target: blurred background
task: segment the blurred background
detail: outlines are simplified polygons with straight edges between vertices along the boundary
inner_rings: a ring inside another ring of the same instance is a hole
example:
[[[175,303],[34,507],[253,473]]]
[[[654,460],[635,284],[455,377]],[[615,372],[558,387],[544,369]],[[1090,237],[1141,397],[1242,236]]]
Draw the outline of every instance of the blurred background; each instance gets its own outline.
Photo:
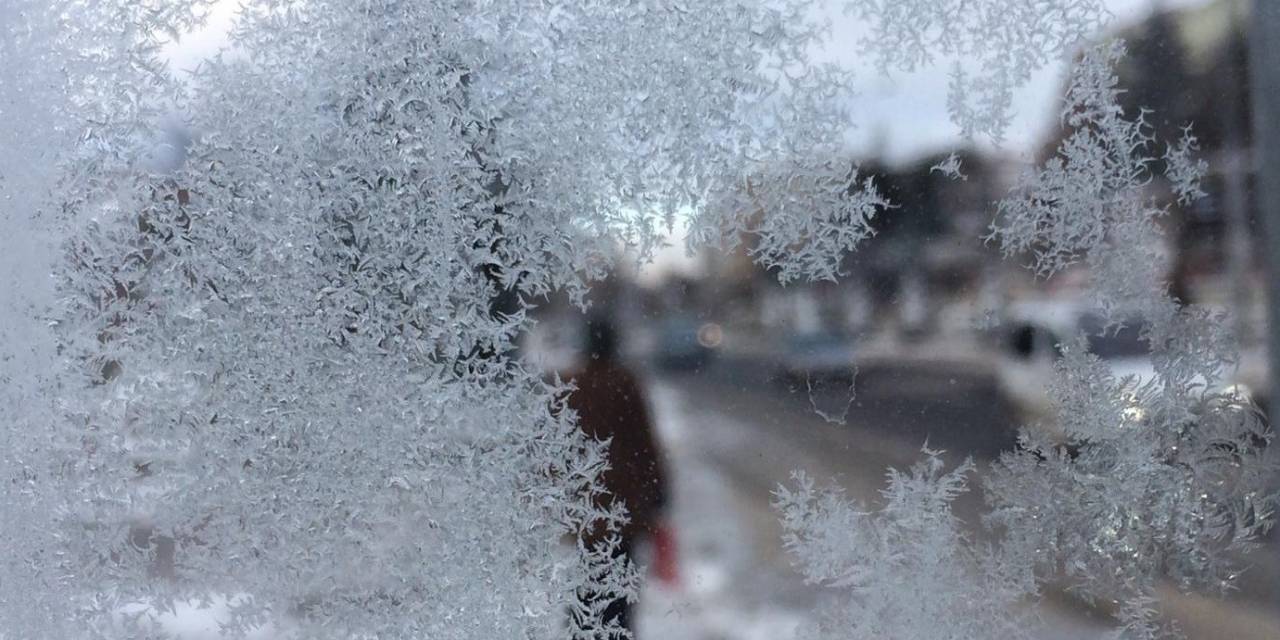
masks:
[[[839,282],[779,284],[776,276],[752,263],[750,237],[734,253],[688,252],[678,224],[655,262],[640,270],[622,268],[593,291],[591,303],[615,319],[624,364],[639,376],[669,471],[672,496],[665,514],[675,545],[673,581],[650,580],[638,606],[638,638],[732,640],[792,638],[825,594],[804,583],[785,555],[770,493],[796,470],[836,483],[874,508],[889,467],[904,468],[918,459],[921,445],[946,450],[950,463],[973,455],[980,468],[1016,444],[1017,429],[1027,425],[1055,438],[1046,389],[1061,341],[1096,327],[1081,270],[1037,280],[1021,259],[1002,259],[997,247],[985,242],[995,206],[1021,172],[1052,155],[1064,133],[1059,120],[1068,63],[1040,71],[1015,98],[1017,114],[1003,146],[964,143],[947,117],[945,68],[888,78],[866,69],[850,110],[859,126],[848,133],[848,155],[896,207],[875,220],[877,235],[847,259]],[[1149,183],[1149,198],[1171,207],[1161,248],[1174,296],[1225,312],[1244,352],[1225,382],[1268,408],[1266,260],[1278,250],[1267,246],[1259,214],[1249,82],[1249,0],[1110,0],[1115,36],[1126,40],[1130,54],[1119,71],[1127,113],[1146,109],[1156,139],[1176,142],[1190,123],[1209,168],[1202,199],[1181,207],[1162,179]],[[1162,588],[1166,609],[1191,638],[1280,639],[1280,536],[1273,535],[1260,551],[1245,559],[1252,566],[1229,599]],[[584,367],[585,315],[566,296],[539,301],[536,326],[523,340],[523,358],[548,374],[571,375]],[[1097,638],[1114,628],[1107,603],[1088,605],[1050,587],[1045,605],[1046,638]],[[169,61],[179,70],[193,67],[223,46],[237,3],[219,2],[207,28],[168,46]],[[1090,345],[1117,375],[1151,376],[1150,358],[1134,326]],[[858,66],[858,24],[834,8],[835,43],[820,56]],[[982,539],[980,478],[956,506],[975,538]],[[184,149],[191,135],[175,126],[168,147]],[[186,631],[192,638],[214,623],[193,618]],[[957,164],[963,179],[947,175]]]
[[[677,228],[657,262],[640,271],[620,271],[592,294],[593,309],[609,313],[618,325],[625,361],[640,375],[672,477],[674,497],[667,516],[676,540],[677,581],[652,581],[640,603],[639,638],[791,638],[822,594],[803,583],[784,555],[770,493],[796,469],[834,482],[874,506],[889,466],[909,467],[923,444],[946,450],[952,464],[972,455],[983,465],[1015,445],[1018,427],[1031,426],[1055,437],[1045,388],[1063,340],[1100,328],[1083,291],[1089,274],[1072,270],[1045,281],[983,241],[995,207],[1021,171],[1053,154],[1063,133],[1057,117],[1067,67],[1039,74],[1020,100],[1020,122],[1006,147],[966,146],[947,132],[946,112],[904,106],[911,86],[944,87],[943,79],[927,75],[869,84],[859,106],[870,117],[850,139],[850,156],[897,207],[876,220],[877,235],[847,259],[841,281],[780,286],[775,275],[753,264],[749,237],[736,253],[688,253]],[[1145,107],[1154,136],[1176,142],[1190,123],[1209,167],[1202,200],[1178,207],[1168,185],[1158,178],[1148,185],[1150,199],[1172,206],[1161,251],[1175,297],[1223,311],[1244,348],[1239,366],[1223,382],[1268,407],[1266,356],[1265,239],[1258,219],[1248,78],[1247,2],[1218,0],[1197,2],[1116,2],[1118,28],[1109,35],[1126,40],[1130,53],[1119,73],[1128,113]],[[1249,562],[1238,592],[1228,599],[1162,589],[1168,611],[1192,638],[1280,638],[1280,543],[1273,537]],[[549,373],[571,374],[583,367],[583,313],[566,299],[549,298],[539,307],[539,325],[524,339],[524,357]],[[1089,606],[1051,588],[1046,609],[1050,638],[1097,638],[1110,628],[1107,605]],[[1120,376],[1150,377],[1153,369],[1137,323],[1114,335],[1093,338],[1091,348]],[[979,539],[980,481],[957,509]],[[952,179],[940,167],[957,162],[964,179]]]

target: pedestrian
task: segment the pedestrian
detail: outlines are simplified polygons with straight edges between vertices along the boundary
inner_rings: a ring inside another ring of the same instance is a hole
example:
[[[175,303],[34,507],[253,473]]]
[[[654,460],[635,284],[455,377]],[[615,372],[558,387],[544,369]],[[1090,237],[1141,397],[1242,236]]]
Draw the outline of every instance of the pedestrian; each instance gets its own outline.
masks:
[[[586,365],[572,378],[577,388],[569,397],[567,405],[577,413],[580,427],[588,438],[609,442],[607,456],[609,468],[603,475],[605,507],[621,500],[630,518],[618,533],[621,543],[614,557],[629,557],[637,547],[660,531],[660,520],[667,496],[665,463],[656,439],[643,392],[634,376],[617,358],[618,337],[612,321],[600,315],[589,318],[586,328]],[[611,621],[632,632],[631,604],[615,594],[609,594],[611,600],[604,609],[603,619],[606,624]],[[590,548],[604,543],[604,532],[593,529],[584,534],[584,543]]]

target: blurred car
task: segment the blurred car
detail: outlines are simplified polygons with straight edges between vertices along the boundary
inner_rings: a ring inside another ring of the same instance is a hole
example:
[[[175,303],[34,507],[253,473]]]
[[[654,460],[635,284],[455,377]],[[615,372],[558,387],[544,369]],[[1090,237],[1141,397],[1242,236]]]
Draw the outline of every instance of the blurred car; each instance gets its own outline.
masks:
[[[680,315],[666,318],[659,322],[654,349],[655,365],[664,370],[692,370],[702,367],[712,358],[722,339],[722,332],[718,324],[707,322],[702,322],[693,317]]]
[[[1118,326],[1109,325],[1101,315],[1089,307],[1070,303],[1011,305],[1005,324],[1005,348],[1000,369],[1001,386],[1019,409],[1021,421],[1027,425],[1040,425],[1052,438],[1060,439],[1049,421],[1052,409],[1048,388],[1054,374],[1054,364],[1061,356],[1060,345],[1078,335],[1084,336],[1090,351],[1105,364],[1116,379],[1128,379],[1139,386],[1159,383],[1149,343],[1142,337],[1147,329],[1147,322],[1139,317],[1131,317]],[[1243,398],[1263,403],[1266,399],[1254,396],[1259,385],[1265,385],[1250,353],[1246,352],[1237,371],[1230,372],[1221,380],[1209,383],[1197,375],[1192,382],[1206,386],[1209,391],[1238,393]]]
[[[1012,411],[1015,425],[1037,429],[1052,442],[1065,439],[1052,421],[1052,400],[1048,392],[1056,363],[1061,356],[1061,343],[1084,333],[1092,351],[1105,361],[1117,377],[1130,376],[1140,384],[1155,378],[1149,347],[1140,337],[1145,325],[1138,319],[1104,332],[1104,320],[1079,302],[1053,300],[1010,305],[996,331],[986,333],[962,326],[921,336],[889,332],[867,339],[856,353],[856,391],[865,396],[888,396],[975,403],[1001,402]]]
[[[1011,305],[1006,311],[1002,327],[996,338],[1001,345],[998,372],[1000,387],[1018,412],[1022,425],[1043,429],[1052,441],[1064,438],[1049,420],[1052,414],[1052,399],[1048,393],[1053,378],[1055,364],[1062,355],[1062,344],[1080,335],[1087,341],[1089,350],[1105,363],[1116,378],[1128,378],[1142,386],[1156,377],[1149,344],[1141,337],[1147,326],[1142,318],[1130,318],[1118,326],[1109,326],[1105,319],[1088,305],[1074,300],[1060,301],[1029,301]]]
[[[783,351],[779,356],[778,371],[780,378],[789,383],[802,383],[815,380],[832,381],[852,381],[854,373],[855,355],[854,340],[849,336],[841,333],[824,331],[791,335],[786,341]]]

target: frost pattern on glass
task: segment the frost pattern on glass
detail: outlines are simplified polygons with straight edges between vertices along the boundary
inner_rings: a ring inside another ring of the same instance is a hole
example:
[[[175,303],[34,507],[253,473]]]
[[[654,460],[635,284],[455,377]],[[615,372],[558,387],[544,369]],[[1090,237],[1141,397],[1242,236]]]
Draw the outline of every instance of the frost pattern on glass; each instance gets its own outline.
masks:
[[[607,594],[634,596],[638,572],[612,559],[617,540],[589,549],[571,542],[586,528],[619,526],[626,512],[597,509],[603,446],[580,436],[559,384],[544,381],[512,358],[514,337],[528,325],[527,305],[546,293],[565,289],[580,298],[626,244],[645,257],[673,217],[692,211],[703,241],[715,243],[760,224],[761,260],[790,277],[829,277],[842,255],[866,235],[874,207],[850,169],[821,162],[844,123],[840,71],[807,65],[807,52],[823,26],[807,21],[807,2],[729,3],[693,11],[674,3],[527,2],[282,2],[246,5],[232,35],[232,52],[199,68],[186,91],[155,69],[156,83],[179,96],[197,134],[184,167],[165,175],[134,162],[106,171],[92,163],[124,148],[115,141],[90,148],[74,169],[108,187],[88,196],[64,189],[59,204],[75,214],[57,270],[57,337],[66,367],[62,475],[68,480],[59,529],[81,627],[104,637],[156,637],[154,615],[182,602],[229,601],[231,638],[271,624],[286,637],[606,638],[622,632],[599,621]],[[741,207],[741,186],[756,181],[751,211]],[[157,114],[138,111],[121,122],[153,123]],[[135,59],[154,65],[154,51],[139,45]],[[141,92],[146,84],[122,78],[123,90]],[[154,24],[186,26],[160,11]]]
[[[1103,0],[978,0],[847,0],[846,11],[871,23],[872,31],[860,44],[873,56],[882,73],[897,70],[909,72],[922,67],[951,60],[952,70],[947,103],[952,120],[966,137],[985,136],[999,143],[1011,119],[1014,92],[1029,80],[1033,72],[1072,53],[1102,28],[1108,16]]]
[[[0,213],[9,228],[35,228],[36,249],[4,252],[3,371],[6,424],[0,436],[0,633],[26,638],[159,638],[152,616],[181,602],[230,601],[229,637],[276,623],[281,637],[563,638],[566,619],[586,620],[570,637],[612,637],[620,630],[595,626],[601,593],[635,595],[636,569],[610,561],[614,548],[565,543],[586,527],[619,525],[626,513],[597,509],[602,444],[581,438],[559,383],[544,381],[509,358],[530,300],[559,289],[581,296],[626,244],[646,260],[663,226],[690,214],[692,244],[732,248],[749,238],[754,258],[786,280],[836,278],[843,256],[871,234],[870,220],[888,204],[839,152],[847,73],[808,61],[807,52],[825,33],[805,0],[723,2],[694,7],[672,2],[438,2],[271,0],[250,4],[234,31],[234,51],[179,85],[156,60],[160,37],[189,31],[203,16],[204,1],[11,0],[0,7],[0,113],[11,126],[0,128]],[[1142,197],[1151,142],[1144,126],[1115,107],[1114,47],[1087,55],[1063,114],[1075,131],[1061,153],[1002,205],[995,235],[1010,253],[1030,252],[1044,275],[1082,260],[1094,268],[1100,300],[1116,322],[1135,310],[1148,318],[1159,382],[1144,386],[1110,378],[1082,348],[1069,349],[1055,388],[1075,456],[1043,441],[1003,460],[991,485],[991,525],[1009,530],[1004,545],[988,550],[966,541],[949,509],[971,467],[945,473],[934,452],[909,474],[891,474],[886,507],[875,514],[803,479],[778,495],[790,546],[814,580],[845,592],[818,634],[863,627],[872,635],[926,634],[938,622],[902,610],[898,579],[934,595],[922,604],[987,638],[1009,618],[1007,605],[1036,592],[1031,567],[1054,567],[1092,594],[1126,596],[1125,623],[1149,632],[1152,580],[1167,575],[1185,584],[1228,585],[1228,556],[1266,527],[1276,500],[1262,486],[1270,456],[1254,408],[1215,386],[1234,354],[1219,317],[1170,301],[1159,278],[1157,207]],[[1098,1],[856,2],[850,6],[876,21],[870,44],[884,69],[911,69],[938,56],[961,56],[984,66],[977,78],[957,66],[950,106],[963,132],[1000,138],[1012,93],[1031,70],[1068,51],[1101,21]],[[163,174],[146,162],[163,109],[180,103],[198,135],[183,169]],[[1194,198],[1202,168],[1189,135],[1166,151],[1167,174],[1180,198]]]
[[[198,23],[205,8],[201,1],[107,3],[88,0],[8,0],[0,5],[0,160],[0,223],[7,230],[0,242],[0,366],[0,402],[4,407],[0,438],[0,596],[0,635],[9,638],[99,637],[86,632],[82,606],[96,594],[65,550],[86,524],[64,525],[75,461],[83,455],[79,440],[84,426],[66,418],[65,400],[74,382],[59,374],[61,358],[49,327],[56,319],[56,295],[49,277],[59,259],[58,244],[70,228],[83,224],[84,205],[130,183],[129,168],[142,163],[161,109],[158,98],[168,95],[171,84],[154,56],[160,38],[171,29],[185,30]]]
[[[1033,573],[997,556],[1000,550],[973,544],[952,512],[954,498],[968,490],[967,481],[975,466],[969,459],[947,473],[940,452],[925,449],[921,460],[906,472],[891,470],[882,496],[883,506],[874,511],[835,488],[818,488],[806,474],[796,472],[793,486],[776,489],[774,503],[784,526],[784,543],[808,581],[837,592],[820,610],[818,620],[800,634],[803,639],[886,637],[924,640],[937,637],[1010,639],[1034,637],[1035,625],[1030,611],[1019,607],[1036,590]]]
[[[1157,580],[1168,579],[1185,588],[1209,587],[1227,591],[1240,568],[1233,566],[1234,553],[1250,549],[1272,523],[1277,497],[1270,483],[1277,469],[1274,448],[1256,408],[1223,382],[1237,354],[1224,317],[1205,308],[1180,303],[1169,295],[1162,258],[1160,220],[1168,211],[1148,194],[1157,147],[1140,113],[1128,117],[1117,104],[1118,89],[1113,67],[1125,51],[1115,42],[1087,51],[1070,83],[1062,118],[1070,132],[1055,157],[1027,176],[1001,204],[992,235],[1009,255],[1029,255],[1035,272],[1048,277],[1079,262],[1089,267],[1093,294],[1111,330],[1135,321],[1151,350],[1155,376],[1149,381],[1114,377],[1080,338],[1065,345],[1051,391],[1056,407],[1053,423],[1067,438],[1059,443],[1024,435],[1023,450],[1002,456],[987,484],[990,524],[1007,532],[1009,553],[1066,579],[1085,596],[1123,600],[1122,622],[1133,637],[1161,637],[1176,630],[1159,627],[1153,594]],[[1188,133],[1164,154],[1171,191],[1183,201],[1197,196],[1204,164],[1193,157],[1195,142]]]

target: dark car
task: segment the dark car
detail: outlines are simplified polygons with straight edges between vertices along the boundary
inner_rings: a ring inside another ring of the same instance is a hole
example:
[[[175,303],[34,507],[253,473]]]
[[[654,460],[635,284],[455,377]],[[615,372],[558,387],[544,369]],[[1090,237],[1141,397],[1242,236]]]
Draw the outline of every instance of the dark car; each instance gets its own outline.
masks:
[[[836,332],[823,331],[798,334],[793,335],[786,340],[784,350],[779,357],[779,372],[782,379],[789,383],[803,383],[807,381],[852,381],[855,362],[854,341],[850,336]]]

